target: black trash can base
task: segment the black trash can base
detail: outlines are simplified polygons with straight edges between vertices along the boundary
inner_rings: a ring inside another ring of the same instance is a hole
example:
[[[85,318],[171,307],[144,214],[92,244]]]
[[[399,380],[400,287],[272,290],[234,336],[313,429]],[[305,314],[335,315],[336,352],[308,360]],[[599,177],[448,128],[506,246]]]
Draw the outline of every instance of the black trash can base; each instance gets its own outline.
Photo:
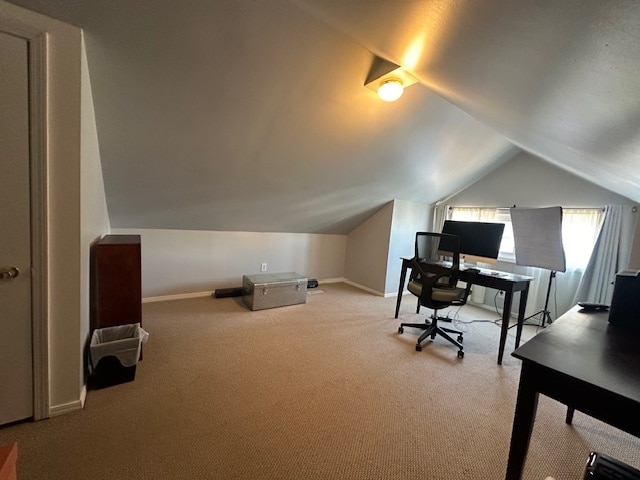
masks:
[[[99,389],[132,381],[135,379],[136,369],[136,364],[130,367],[126,367],[114,356],[107,356],[100,359],[92,375],[92,384],[95,389]]]

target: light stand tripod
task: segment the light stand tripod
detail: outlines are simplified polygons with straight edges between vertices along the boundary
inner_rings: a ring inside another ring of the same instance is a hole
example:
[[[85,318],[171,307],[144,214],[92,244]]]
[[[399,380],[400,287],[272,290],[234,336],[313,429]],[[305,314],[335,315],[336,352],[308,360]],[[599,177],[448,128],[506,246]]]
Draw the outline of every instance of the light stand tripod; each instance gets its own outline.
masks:
[[[530,319],[539,315],[542,314],[540,326],[545,327],[545,320],[551,325],[552,321],[548,307],[551,288],[552,282],[556,275],[556,271],[551,270],[550,273],[549,280],[547,288],[546,297],[544,308],[536,313],[525,318],[524,321],[525,322]]]

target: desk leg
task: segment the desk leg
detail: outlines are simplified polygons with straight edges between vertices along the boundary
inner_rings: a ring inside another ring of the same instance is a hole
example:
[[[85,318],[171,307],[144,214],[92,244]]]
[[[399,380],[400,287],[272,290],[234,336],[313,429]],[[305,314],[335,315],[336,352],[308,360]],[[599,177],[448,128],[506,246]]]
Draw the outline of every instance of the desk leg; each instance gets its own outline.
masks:
[[[570,425],[572,424],[572,420],[574,415],[575,410],[573,407],[569,406],[568,405],[566,415],[565,422]]]
[[[521,479],[534,423],[537,407],[539,395],[535,387],[536,380],[536,376],[535,372],[531,372],[529,367],[525,361],[522,366],[512,431],[508,461],[506,472],[505,480],[517,480]]]
[[[513,290],[506,290],[505,293],[505,298],[503,308],[502,321],[500,339],[498,357],[497,363],[501,366],[509,327],[510,315],[513,294]]]
[[[395,312],[395,317],[393,318],[398,318],[405,282],[406,278],[407,266],[407,262],[403,259],[400,278],[397,297],[396,307]]]
[[[517,322],[516,338],[515,343],[515,348],[518,348],[520,344],[521,336],[524,323],[526,306],[528,296],[529,284],[527,281],[525,289],[521,291],[520,295],[519,306],[519,310]]]

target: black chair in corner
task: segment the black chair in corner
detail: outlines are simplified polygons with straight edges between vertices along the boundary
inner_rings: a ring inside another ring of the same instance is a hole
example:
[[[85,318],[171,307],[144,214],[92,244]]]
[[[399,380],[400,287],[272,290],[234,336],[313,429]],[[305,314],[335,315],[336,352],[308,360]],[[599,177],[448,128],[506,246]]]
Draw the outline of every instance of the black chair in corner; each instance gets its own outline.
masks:
[[[459,267],[459,236],[430,232],[417,232],[415,242],[415,254],[411,262],[411,272],[407,289],[418,298],[417,314],[421,305],[433,310],[433,314],[422,323],[401,323],[397,333],[404,333],[404,327],[411,327],[425,330],[418,339],[415,347],[418,352],[422,350],[422,342],[429,337],[434,340],[437,334],[458,347],[458,357],[464,358],[463,344],[463,332],[438,326],[438,310],[452,306],[465,305],[471,290],[471,282],[467,283],[466,288],[457,287]],[[457,339],[448,334],[457,335]]]

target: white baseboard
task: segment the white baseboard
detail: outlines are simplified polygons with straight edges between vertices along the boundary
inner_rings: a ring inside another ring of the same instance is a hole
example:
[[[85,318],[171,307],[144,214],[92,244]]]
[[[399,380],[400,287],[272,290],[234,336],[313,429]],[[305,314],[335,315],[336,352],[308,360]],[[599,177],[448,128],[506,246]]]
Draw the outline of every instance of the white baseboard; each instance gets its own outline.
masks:
[[[384,293],[370,288],[351,281],[346,279],[342,279],[341,281],[347,284],[367,292],[379,296],[383,296],[384,298],[385,294]]]
[[[74,401],[54,406],[50,406],[49,411],[49,417],[54,417],[83,410],[87,392],[86,387],[87,386],[83,386],[79,399]]]
[[[342,277],[338,277],[340,278],[334,278],[318,280],[318,283],[321,284],[337,283],[346,282],[346,280]]]
[[[387,293],[383,296],[385,296],[385,298],[393,297],[397,297],[398,293],[397,292],[393,292],[391,293]],[[408,290],[404,290],[402,293],[403,297],[405,295],[413,295]]]
[[[176,294],[160,296],[150,297],[142,297],[142,303],[147,303],[167,301],[174,300],[194,298],[210,296],[212,295],[213,291],[209,291],[205,292],[197,292],[181,294]]]

